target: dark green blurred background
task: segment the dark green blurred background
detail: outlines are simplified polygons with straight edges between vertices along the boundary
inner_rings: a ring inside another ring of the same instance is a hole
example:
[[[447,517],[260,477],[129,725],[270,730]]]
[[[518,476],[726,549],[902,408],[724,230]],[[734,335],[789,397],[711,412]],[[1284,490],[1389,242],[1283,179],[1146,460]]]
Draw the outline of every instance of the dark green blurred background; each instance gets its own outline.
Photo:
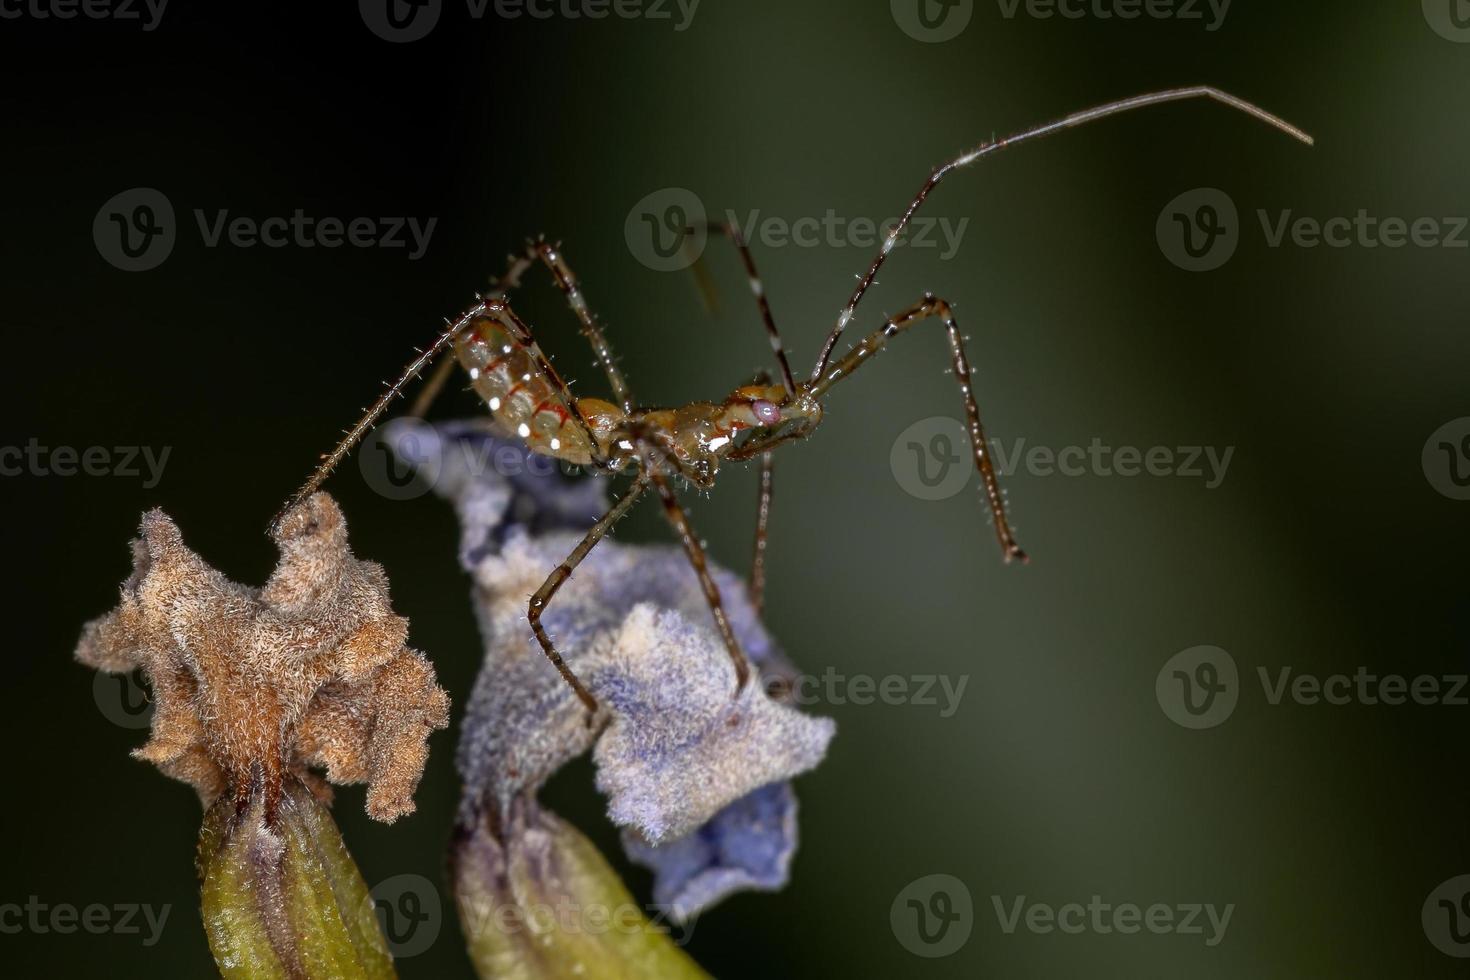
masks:
[[[20,475],[0,480],[7,518],[7,755],[0,902],[173,904],[161,941],[146,948],[138,935],[0,934],[10,976],[211,976],[191,858],[201,813],[191,791],[126,756],[145,736],[109,722],[70,653],[82,622],[113,607],[140,512],[161,505],[204,557],[237,580],[260,582],[274,563],[264,523],[355,412],[527,234],[560,237],[642,400],[663,403],[719,395],[769,358],[734,258],[713,242],[706,257],[725,298],[719,316],[704,314],[690,276],[640,265],[623,235],[630,207],[662,187],[687,187],[714,213],[890,218],[932,167],[960,148],[1100,101],[1179,83],[1210,82],[1267,105],[1319,138],[1311,151],[1227,109],[1199,103],[1149,110],[1001,155],[944,183],[924,213],[968,224],[957,256],[899,248],[858,324],[867,329],[929,288],[959,305],[991,434],[1009,444],[1236,447],[1226,480],[1013,475],[1006,484],[1030,567],[1003,567],[975,489],[933,502],[906,493],[889,466],[896,437],[918,420],[959,414],[940,331],[920,330],[835,394],[819,436],[780,455],[771,555],[770,628],[804,669],[858,675],[969,675],[954,715],[921,705],[814,705],[840,723],[828,762],[799,782],[803,844],[785,892],[734,898],[699,921],[690,949],[716,975],[789,977],[1449,977],[1465,968],[1428,941],[1420,910],[1437,885],[1469,871],[1464,706],[1270,704],[1255,672],[1465,674],[1470,504],[1436,492],[1420,461],[1431,432],[1470,413],[1470,248],[1269,245],[1256,216],[1445,218],[1470,213],[1470,44],[1447,39],[1448,5],[1236,2],[1215,31],[1199,19],[1042,19],[983,1],[955,40],[923,44],[901,30],[887,2],[701,2],[686,31],[669,19],[473,19],[454,1],[426,39],[391,44],[373,35],[352,3],[213,6],[174,0],[154,30],[118,20],[2,18],[4,445],[172,447],[163,479]],[[387,566],[398,607],[461,706],[479,656],[450,510],[435,500],[383,500],[350,464],[329,486],[349,515],[356,552]],[[359,788],[341,791],[335,814],[369,883],[408,872],[439,880],[457,792],[453,731],[435,736],[417,815],[388,829],[364,817]],[[252,216],[437,217],[427,254],[410,262],[400,248],[204,248],[192,209]],[[805,369],[871,248],[756,244],[756,256],[794,361]],[[1235,905],[1223,942],[1196,935],[1005,932],[993,904],[1089,902]],[[105,200],[135,186],[160,189],[179,213],[179,242],[162,266],[129,274],[102,260],[91,227]],[[1203,643],[1227,649],[1242,673],[1238,708],[1224,725],[1188,731],[1162,711],[1154,681],[1170,656]],[[1222,189],[1239,208],[1238,251],[1215,272],[1183,272],[1161,250],[1154,227],[1166,203],[1198,186]],[[907,884],[932,873],[963,880],[975,907],[969,942],[947,958],[914,956],[890,928],[890,907]],[[745,567],[755,474],[734,470],[693,514],[720,562]],[[559,297],[539,278],[522,306],[582,393],[603,390]],[[584,768],[551,787],[552,801],[607,846],[614,842]],[[470,976],[454,925],[400,967],[404,978]],[[656,507],[620,528],[623,540],[665,540]],[[479,410],[464,393],[438,406],[442,416]]]

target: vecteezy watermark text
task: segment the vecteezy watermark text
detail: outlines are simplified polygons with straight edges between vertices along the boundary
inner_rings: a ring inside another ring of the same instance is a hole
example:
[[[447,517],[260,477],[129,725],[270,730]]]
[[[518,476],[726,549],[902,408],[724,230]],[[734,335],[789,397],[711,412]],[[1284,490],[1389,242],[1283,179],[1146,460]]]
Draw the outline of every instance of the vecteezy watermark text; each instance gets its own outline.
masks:
[[[1423,706],[1470,707],[1470,674],[1379,674],[1362,664],[1353,671],[1320,675],[1285,665],[1273,667],[1257,666],[1254,673],[1267,704],[1274,707],[1288,702],[1302,706]],[[1212,728],[1224,723],[1234,711],[1244,690],[1234,657],[1220,647],[1205,645],[1186,649],[1169,658],[1155,678],[1156,697],[1165,715],[1182,727],[1196,729]]]
[[[1235,451],[1235,446],[1114,446],[1095,436],[1088,443],[1057,447],[1029,444],[1025,438],[987,440],[996,470],[1003,477],[1022,471],[1033,477],[1164,477],[1202,480],[1205,488],[1213,490],[1223,483]],[[964,425],[953,417],[935,416],[917,421],[900,432],[890,450],[890,468],[898,484],[911,495],[924,500],[941,500],[954,496],[977,478],[972,447]]]
[[[553,19],[598,21],[610,18],[672,24],[675,33],[689,29],[701,0],[465,0],[465,12],[470,20],[479,21],[491,16],[504,21],[531,20],[544,21]],[[359,0],[359,11],[363,21],[370,31],[383,40],[396,43],[412,42],[427,36],[438,23],[445,6],[443,0]]]
[[[1028,902],[1024,895],[1008,899],[993,894],[991,900],[1001,931],[1010,936],[1022,928],[1034,934],[1060,933],[1070,935],[1092,934],[1103,935],[1114,934],[1131,935],[1143,932],[1159,935],[1203,936],[1206,947],[1217,947],[1224,939],[1235,910],[1234,902],[1220,908],[1212,903],[1150,904],[1146,906],[1126,902],[1115,904],[1106,901],[1099,895],[1093,895],[1087,903],[1073,902],[1058,906],[1037,902]]]
[[[76,904],[44,902],[34,894],[24,903],[0,903],[0,934],[17,934],[21,933],[70,935],[80,931],[92,934],[143,935],[142,946],[152,947],[158,942],[172,908],[170,904],[155,906],[145,903],[88,904],[79,908]]]
[[[1206,32],[1215,32],[1223,26],[1233,0],[995,0],[1000,17],[1008,21],[1022,17],[1043,21],[1055,19],[1104,21],[1165,20],[1202,24]],[[890,0],[891,15],[898,27],[915,40],[928,43],[944,42],[959,36],[968,26],[974,14],[975,0]]]
[[[152,489],[158,485],[171,452],[171,445],[156,449],[150,446],[96,446],[84,447],[43,445],[37,437],[31,437],[24,446],[0,446],[0,477],[31,476],[35,477],[106,476],[129,478],[143,477],[142,487]]]
[[[841,674],[832,666],[819,675],[803,674],[790,678],[773,678],[766,686],[773,696],[784,697],[797,705],[866,706],[876,704],[899,706],[939,707],[939,717],[948,718],[956,713],[968,683],[969,675],[952,676],[944,674],[885,675],[881,677],[865,674]]]
[[[1233,0],[996,0],[1003,18],[1011,20],[1022,14],[1033,19],[1044,20],[1054,18],[1073,20],[1131,20],[1144,19],[1201,22],[1206,32],[1215,32],[1223,25]]]
[[[883,220],[844,216],[829,208],[823,214],[792,217],[773,216],[755,208],[741,215],[731,208],[724,213],[722,223],[738,231],[745,243],[767,249],[796,248],[846,248],[877,249],[893,238],[893,246],[938,250],[942,261],[956,256],[970,220],[924,215],[913,219],[896,238],[893,233],[901,221],[897,215]],[[699,196],[684,187],[665,187],[642,197],[630,210],[625,221],[625,239],[634,257],[654,271],[676,271],[693,265],[702,254],[708,238],[709,217]]]
[[[555,902],[520,903],[465,896],[453,902],[466,937],[472,942],[488,934],[544,936],[555,931],[567,935],[634,935],[643,933],[664,935],[677,945],[683,945],[693,937],[695,917],[675,924],[670,906],[653,904],[579,902],[565,897]],[[413,958],[431,948],[442,931],[446,903],[434,883],[420,874],[408,873],[392,876],[375,885],[368,898],[395,959]]]
[[[250,216],[234,214],[227,208],[210,210],[195,208],[192,213],[201,243],[207,248],[231,247],[238,248],[375,248],[404,251],[411,262],[424,256],[438,219],[406,216],[360,217],[345,218],[311,215],[301,208],[294,208],[289,215]],[[138,187],[121,192],[104,203],[93,220],[93,238],[100,255],[112,265],[125,271],[144,271],[157,267],[171,254],[181,231],[170,199],[154,188]]]
[[[140,22],[143,32],[151,32],[157,28],[164,14],[168,0],[0,0],[0,20],[70,20],[80,17],[91,20],[110,20],[122,22]]]
[[[1379,214],[1361,207],[1353,215],[1303,215],[1290,208],[1272,211],[1258,207],[1254,215],[1267,248],[1394,250],[1404,248],[1431,249],[1470,249],[1470,218],[1462,215],[1421,215],[1410,217]],[[1245,230],[1232,197],[1217,188],[1200,187],[1182,193],[1163,206],[1156,222],[1156,236],[1161,251],[1175,266],[1200,273],[1222,267],[1234,254]]]

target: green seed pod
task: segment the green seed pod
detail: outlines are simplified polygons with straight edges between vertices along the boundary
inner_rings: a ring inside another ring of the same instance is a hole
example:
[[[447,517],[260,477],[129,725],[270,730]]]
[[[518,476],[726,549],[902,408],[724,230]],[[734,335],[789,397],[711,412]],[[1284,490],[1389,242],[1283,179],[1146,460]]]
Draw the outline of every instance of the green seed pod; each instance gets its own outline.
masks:
[[[203,918],[211,949],[224,980],[390,980],[397,977],[366,884],[349,855],[328,810],[298,781],[289,779],[280,804],[269,818],[261,799],[244,809],[225,797],[208,810],[201,833],[197,861],[201,881]]]

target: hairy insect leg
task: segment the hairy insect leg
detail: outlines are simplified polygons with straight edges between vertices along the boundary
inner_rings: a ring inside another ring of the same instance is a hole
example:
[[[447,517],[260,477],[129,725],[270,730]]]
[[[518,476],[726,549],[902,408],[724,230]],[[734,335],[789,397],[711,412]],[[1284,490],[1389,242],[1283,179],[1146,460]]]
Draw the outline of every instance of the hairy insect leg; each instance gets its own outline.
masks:
[[[328,477],[366,435],[386,412],[393,399],[402,396],[402,389],[432,363],[435,358],[452,344],[456,337],[478,317],[486,313],[488,308],[501,302],[482,300],[446,327],[430,347],[418,354],[403,370],[400,375],[373,403],[330,452],[322,456],[321,461],[306,482],[291,496],[272,520],[270,527],[274,531],[286,514],[319,489]]]
[[[773,489],[774,454],[770,451],[762,452],[758,494],[757,523],[755,532],[754,551],[748,587],[750,598],[757,614],[762,612],[766,579],[765,568],[768,528]]]
[[[1025,562],[1028,558],[1015,540],[1008,521],[1004,501],[982,424],[972,382],[972,373],[950,303],[926,293],[923,299],[897,316],[890,318],[884,326],[870,334],[833,365],[820,380],[809,389],[813,398],[820,398],[833,386],[849,376],[885,346],[891,338],[930,318],[938,317],[945,326],[953,361],[953,373],[962,393],[966,416],[966,426],[971,442],[975,464],[984,484],[988,503],[993,515],[995,531],[1006,561],[1017,560]]]
[[[707,220],[706,228],[729,239],[739,254],[745,271],[774,355],[778,363],[783,383],[788,396],[794,396],[796,391],[794,379],[766,294],[763,282],[758,272],[751,252],[739,229],[732,224]]]
[[[718,587],[709,571],[704,550],[666,477],[658,471],[656,462],[647,461],[644,469],[661,497],[666,515],[671,525],[678,534],[687,556],[698,577],[707,602],[734,666],[736,677],[736,695],[744,689],[750,674],[749,663],[728,621]]]
[[[625,514],[648,487],[650,481],[641,474],[630,489],[597,521],[567,558],[551,572],[545,581],[529,600],[528,619],[534,634],[545,654],[588,711],[588,726],[598,708],[598,702],[569,668],[557,650],[541,623],[541,619],[555,594],[587,555]]]
[[[581,331],[592,347],[595,355],[613,391],[614,396],[625,412],[631,413],[634,409],[631,392],[602,330],[586,302],[577,279],[567,263],[558,246],[539,239],[528,245],[527,256],[537,257],[546,265],[579,321]]]

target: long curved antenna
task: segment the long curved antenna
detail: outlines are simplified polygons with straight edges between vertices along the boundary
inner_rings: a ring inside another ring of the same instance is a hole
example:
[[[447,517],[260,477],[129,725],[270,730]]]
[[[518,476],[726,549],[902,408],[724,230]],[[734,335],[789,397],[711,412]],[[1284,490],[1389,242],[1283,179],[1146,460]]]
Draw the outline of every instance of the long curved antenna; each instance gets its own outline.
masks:
[[[913,216],[934,188],[950,171],[966,166],[991,153],[1016,144],[1143,107],[1196,98],[1208,98],[1243,112],[1309,145],[1313,145],[1314,139],[1302,130],[1258,106],[1210,86],[1193,86],[1149,93],[1080,111],[1057,120],[1007,137],[982,144],[935,169],[920,189],[896,225],[891,229],[880,250],[857,285],[826,341],[811,376],[812,383],[819,381],[826,370],[833,351],[862,298],[874,281],[877,273]]]

